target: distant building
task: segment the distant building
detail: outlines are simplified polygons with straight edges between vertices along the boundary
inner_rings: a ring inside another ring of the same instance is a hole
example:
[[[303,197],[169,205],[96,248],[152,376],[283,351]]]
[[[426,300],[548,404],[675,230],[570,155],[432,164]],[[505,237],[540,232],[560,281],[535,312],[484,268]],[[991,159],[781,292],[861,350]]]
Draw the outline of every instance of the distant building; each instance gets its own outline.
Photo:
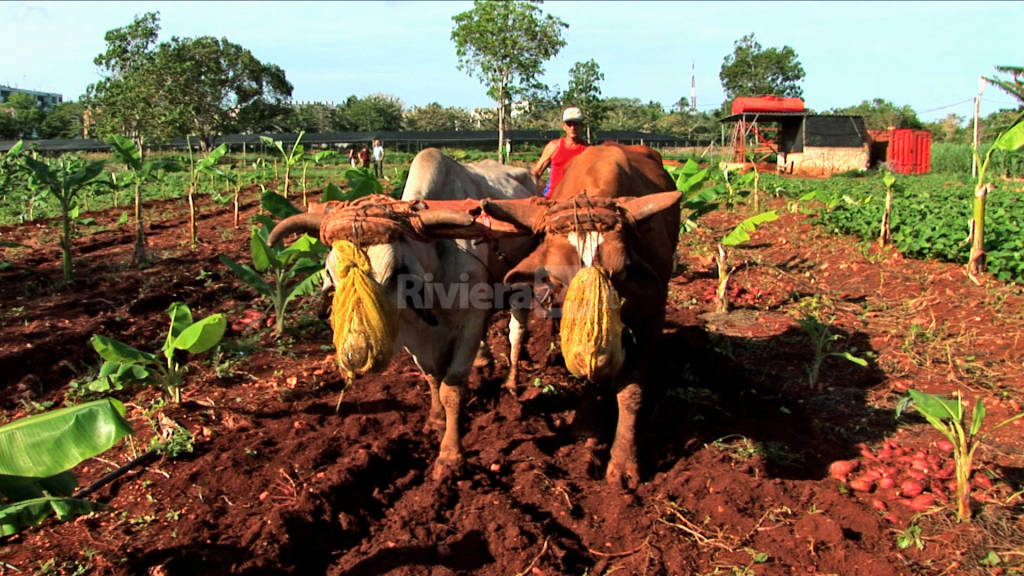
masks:
[[[7,103],[13,94],[20,93],[28,94],[36,99],[37,105],[45,110],[50,111],[63,101],[62,95],[58,93],[52,93],[29,90],[0,85],[0,103]]]

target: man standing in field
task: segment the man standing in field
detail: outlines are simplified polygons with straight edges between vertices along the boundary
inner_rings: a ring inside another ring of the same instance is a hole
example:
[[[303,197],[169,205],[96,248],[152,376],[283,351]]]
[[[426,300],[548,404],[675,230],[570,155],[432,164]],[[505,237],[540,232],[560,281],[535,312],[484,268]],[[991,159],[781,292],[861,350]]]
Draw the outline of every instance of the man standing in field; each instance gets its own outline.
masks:
[[[587,144],[579,135],[582,128],[583,115],[580,109],[575,107],[570,107],[563,111],[562,120],[562,128],[565,132],[566,136],[549,142],[545,147],[540,157],[531,170],[532,175],[539,185],[539,180],[545,169],[550,166],[550,173],[547,185],[543,190],[543,196],[547,198],[561,179],[566,165],[570,160],[581,153]]]
[[[379,178],[383,178],[384,175],[383,170],[384,148],[380,139],[374,139],[372,147],[373,169],[375,177]]]

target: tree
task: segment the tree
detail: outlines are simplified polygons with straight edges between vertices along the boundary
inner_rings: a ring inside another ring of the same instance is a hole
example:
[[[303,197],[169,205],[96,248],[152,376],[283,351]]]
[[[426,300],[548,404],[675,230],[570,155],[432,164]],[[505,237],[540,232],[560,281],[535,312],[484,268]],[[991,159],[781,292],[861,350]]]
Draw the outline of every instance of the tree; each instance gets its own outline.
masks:
[[[866,128],[870,130],[882,130],[892,127],[903,129],[922,129],[923,125],[912,108],[908,105],[897,106],[887,100],[876,98],[869,102],[865,100],[861,104],[844,108],[839,108],[832,110],[832,114],[853,115],[863,116]]]
[[[38,136],[38,130],[46,115],[33,96],[22,92],[15,92],[10,95],[9,99],[4,105],[7,114],[12,119],[9,130],[12,138],[20,139],[25,138],[34,138]]]
[[[403,105],[400,99],[391,95],[375,93],[360,99],[353,95],[348,98],[345,103],[336,108],[332,121],[333,128],[340,131],[358,131],[365,132],[381,130],[388,131],[395,131],[401,128]]]
[[[956,114],[950,113],[937,122],[923,123],[923,127],[932,133],[934,141],[948,143],[969,143],[969,134],[965,126],[965,118]]]
[[[984,77],[986,81],[996,86],[1018,100],[1017,111],[1018,115],[1011,123],[1011,125],[1024,120],[1024,82],[1021,77],[1024,77],[1024,67],[1008,66],[996,66],[996,70],[1003,73],[1008,73],[1012,75],[1012,80],[1006,80],[994,77]]]
[[[592,59],[585,62],[576,62],[570,70],[568,86],[563,99],[565,106],[577,106],[583,111],[586,128],[586,141],[592,141],[592,128],[595,132],[601,125],[606,113],[605,106],[601,97],[600,83],[605,79],[597,62]]]
[[[735,42],[733,53],[725,57],[719,75],[728,102],[740,96],[772,95],[795,98],[802,96],[802,89],[798,84],[806,76],[795,51],[790,47],[762,49],[752,33]]]
[[[146,141],[168,139],[175,134],[174,126],[165,121],[172,101],[165,97],[165,84],[170,82],[168,76],[156,66],[155,48],[160,28],[158,13],[147,12],[127,26],[110,30],[104,36],[107,46],[106,51],[94,57],[94,63],[105,77],[98,82],[87,87],[84,102],[96,126],[97,136],[105,139],[117,134],[127,136],[141,148]]]
[[[285,132],[295,132],[304,131],[310,133],[330,132],[332,128],[331,123],[335,108],[334,104],[315,102],[292,104],[289,115],[283,120]]]
[[[40,138],[49,139],[53,138],[60,139],[82,138],[82,119],[84,108],[79,102],[62,102],[55,107],[43,120],[40,124],[38,133]]]
[[[569,25],[554,16],[543,14],[539,7],[541,0],[474,0],[474,8],[453,16],[455,26],[450,37],[455,43],[459,69],[477,78],[488,87],[487,95],[497,101],[498,131],[498,157],[502,158],[507,105],[527,90],[540,84],[538,77],[542,75],[544,62],[556,56],[565,44],[560,32]]]
[[[286,104],[291,95],[292,87],[279,67],[261,63],[247,49],[223,39],[219,40],[208,36],[193,39],[173,37],[171,41],[158,44],[159,13],[149,12],[138,18],[128,26],[107,31],[107,50],[93,61],[107,77],[87,89],[86,101],[96,121],[98,135],[104,139],[114,134],[126,135],[142,146],[145,141],[162,141],[181,134],[196,134],[204,151],[209,148],[214,136],[228,132],[258,130],[287,112]]]
[[[721,124],[714,114],[707,112],[702,113],[690,111],[687,107],[679,111],[672,112],[655,120],[652,128],[654,132],[688,138],[691,146],[703,145],[712,141],[718,136]]]
[[[606,114],[603,127],[608,130],[637,130],[650,131],[658,120],[665,115],[664,109],[660,103],[652,101],[645,104],[638,98],[624,98],[614,97],[605,100]]]
[[[171,80],[167,87],[175,102],[172,119],[182,133],[197,135],[202,152],[210,151],[215,136],[227,133],[249,131],[273,118],[284,116],[289,111],[285,105],[290,98],[293,88],[280,67],[260,62],[249,50],[227,40],[205,36],[197,38],[172,38],[170,42],[160,44],[156,53],[157,66],[169,72]]]
[[[471,114],[463,108],[451,107],[444,107],[436,102],[431,102],[425,106],[412,108],[403,115],[402,128],[406,130],[427,131],[448,131],[467,130],[473,128],[473,120]]]

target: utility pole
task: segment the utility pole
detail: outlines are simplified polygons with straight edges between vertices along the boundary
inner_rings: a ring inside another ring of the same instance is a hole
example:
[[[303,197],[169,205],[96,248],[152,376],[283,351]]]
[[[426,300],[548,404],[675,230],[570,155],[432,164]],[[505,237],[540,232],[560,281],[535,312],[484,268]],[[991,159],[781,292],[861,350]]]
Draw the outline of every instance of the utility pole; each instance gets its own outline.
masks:
[[[985,77],[979,77],[978,82],[978,93],[974,100],[974,116],[973,139],[972,170],[972,178],[977,178],[978,166],[977,164],[980,145],[979,114],[980,110],[980,103],[982,95],[986,82]]]

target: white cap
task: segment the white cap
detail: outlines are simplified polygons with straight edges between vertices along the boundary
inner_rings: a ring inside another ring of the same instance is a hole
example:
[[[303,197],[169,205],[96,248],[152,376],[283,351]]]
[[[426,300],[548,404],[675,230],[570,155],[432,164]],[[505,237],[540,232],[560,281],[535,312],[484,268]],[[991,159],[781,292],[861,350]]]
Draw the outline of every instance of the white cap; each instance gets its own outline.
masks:
[[[583,118],[583,115],[580,109],[576,107],[569,107],[564,110],[562,117],[563,122],[582,122]]]

